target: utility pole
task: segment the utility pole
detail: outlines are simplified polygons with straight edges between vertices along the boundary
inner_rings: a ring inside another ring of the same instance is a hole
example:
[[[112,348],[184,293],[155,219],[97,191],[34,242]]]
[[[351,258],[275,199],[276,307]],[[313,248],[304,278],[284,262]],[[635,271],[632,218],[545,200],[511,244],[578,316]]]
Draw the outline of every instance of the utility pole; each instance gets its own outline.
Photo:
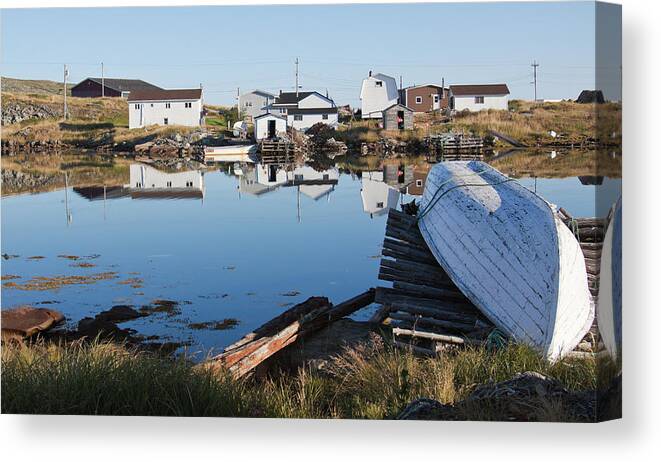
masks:
[[[533,75],[534,95],[534,102],[538,101],[537,100],[537,67],[539,67],[539,64],[538,64],[535,59],[531,65],[533,68]]]
[[[68,71],[67,66],[68,65],[64,64],[64,99],[63,116],[65,121],[67,118],[67,83]]]
[[[299,95],[299,60],[297,56],[295,63],[295,84],[296,86],[295,88],[296,94],[297,99]]]
[[[104,71],[104,64],[105,63],[101,62],[101,68],[102,92],[102,97],[105,97],[105,90]]]
[[[237,87],[237,97],[236,95],[237,103],[237,114],[238,120],[241,120],[241,116],[240,99],[240,87]]]

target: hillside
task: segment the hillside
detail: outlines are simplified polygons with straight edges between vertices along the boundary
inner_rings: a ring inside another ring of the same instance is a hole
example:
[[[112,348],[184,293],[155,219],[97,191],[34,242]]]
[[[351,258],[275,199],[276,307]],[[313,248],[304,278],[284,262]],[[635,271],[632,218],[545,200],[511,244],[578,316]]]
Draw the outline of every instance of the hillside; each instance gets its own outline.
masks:
[[[17,93],[22,93],[40,95],[62,95],[63,89],[63,83],[47,80],[28,80],[5,77],[1,77],[1,89],[4,97],[4,92]],[[70,96],[70,88],[75,85],[72,83],[67,83],[68,93]]]

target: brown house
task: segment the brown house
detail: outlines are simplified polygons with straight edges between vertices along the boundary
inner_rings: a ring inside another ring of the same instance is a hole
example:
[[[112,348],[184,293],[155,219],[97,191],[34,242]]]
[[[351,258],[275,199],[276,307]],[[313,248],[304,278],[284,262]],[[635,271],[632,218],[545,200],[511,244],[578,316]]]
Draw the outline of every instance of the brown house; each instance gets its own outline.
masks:
[[[109,97],[127,97],[131,91],[158,90],[162,90],[161,88],[141,80],[133,79],[87,78],[71,88],[71,95],[74,97],[89,97],[93,98],[102,96]]]
[[[410,87],[400,90],[400,102],[410,108],[415,112],[428,112],[443,109],[448,107],[449,99],[449,89],[439,85],[430,84]]]

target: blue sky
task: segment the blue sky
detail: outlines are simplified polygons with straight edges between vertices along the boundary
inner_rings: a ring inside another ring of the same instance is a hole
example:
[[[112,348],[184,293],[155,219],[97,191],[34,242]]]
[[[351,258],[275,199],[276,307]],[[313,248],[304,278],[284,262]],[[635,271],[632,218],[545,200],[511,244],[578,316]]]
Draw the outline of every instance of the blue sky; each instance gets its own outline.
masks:
[[[531,61],[538,60],[538,96],[543,99],[575,98],[582,89],[594,87],[594,4],[590,2],[561,3],[423,4],[286,6],[246,6],[2,10],[2,76],[22,78],[62,80],[62,63],[69,63],[71,81],[77,82],[88,76],[100,76],[100,61],[105,63],[106,77],[141,78],[161,86],[175,88],[204,86],[206,102],[232,105],[237,89],[291,90],[294,86],[294,59],[300,58],[300,82],[303,87],[329,93],[340,104],[358,104],[361,79],[371,70],[403,78],[404,84],[439,83],[444,76],[446,83],[508,83],[513,98],[531,99],[533,95]]]

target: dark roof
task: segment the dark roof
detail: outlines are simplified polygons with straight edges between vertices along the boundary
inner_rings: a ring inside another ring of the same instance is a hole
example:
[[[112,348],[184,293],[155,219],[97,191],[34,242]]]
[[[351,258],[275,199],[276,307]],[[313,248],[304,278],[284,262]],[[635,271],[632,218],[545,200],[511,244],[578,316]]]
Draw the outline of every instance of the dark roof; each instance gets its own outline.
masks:
[[[105,87],[121,92],[130,92],[139,90],[156,89],[161,89],[159,87],[139,79],[120,79],[104,78],[106,79],[88,77],[75,86],[72,88],[74,88],[88,80],[92,81],[101,85],[103,80]]]
[[[283,116],[278,114],[274,113],[267,112],[267,113],[262,114],[253,118],[253,119],[257,119],[262,118],[268,116],[272,116],[278,118],[287,120],[285,119],[287,118]]]
[[[410,108],[400,103],[397,103],[390,106],[383,110],[383,112],[385,112],[397,106],[399,106],[408,111],[412,112],[414,111]]]
[[[202,89],[178,89],[170,90],[154,89],[156,90],[132,91],[128,97],[128,101],[151,101],[174,100],[193,100],[200,99],[202,95]]]
[[[339,112],[337,107],[330,107],[328,108],[302,108],[304,109],[296,108],[291,108],[287,110],[287,113],[292,115],[315,114],[330,114]]]
[[[309,91],[307,92],[303,92],[299,91],[297,96],[296,92],[282,92],[276,97],[275,104],[297,104],[301,100],[306,97],[316,92]]]
[[[418,88],[431,87],[437,88],[440,89],[446,89],[440,85],[434,84],[422,84],[420,85],[413,85],[405,88],[405,90],[409,90]]]
[[[510,92],[506,84],[483,84],[479,85],[450,85],[450,89],[453,94],[458,96],[487,95],[502,95],[509,94]]]

